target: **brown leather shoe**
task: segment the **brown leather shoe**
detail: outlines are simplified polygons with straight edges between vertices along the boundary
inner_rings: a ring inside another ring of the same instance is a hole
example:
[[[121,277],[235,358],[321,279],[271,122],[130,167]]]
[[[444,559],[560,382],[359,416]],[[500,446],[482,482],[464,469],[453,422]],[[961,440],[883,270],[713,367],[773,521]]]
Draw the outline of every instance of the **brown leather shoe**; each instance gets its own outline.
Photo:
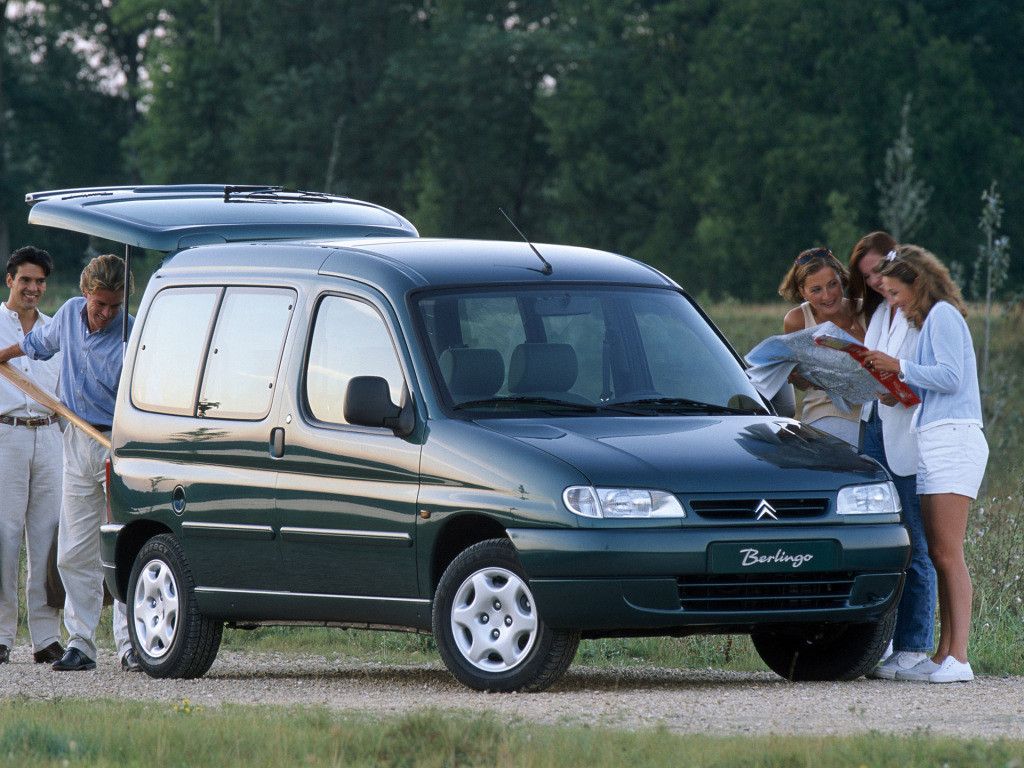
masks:
[[[64,653],[64,649],[59,642],[55,641],[53,643],[33,653],[33,658],[35,663],[52,663],[61,659]]]
[[[0,645],[0,664],[7,663],[9,660],[9,648],[5,645]]]

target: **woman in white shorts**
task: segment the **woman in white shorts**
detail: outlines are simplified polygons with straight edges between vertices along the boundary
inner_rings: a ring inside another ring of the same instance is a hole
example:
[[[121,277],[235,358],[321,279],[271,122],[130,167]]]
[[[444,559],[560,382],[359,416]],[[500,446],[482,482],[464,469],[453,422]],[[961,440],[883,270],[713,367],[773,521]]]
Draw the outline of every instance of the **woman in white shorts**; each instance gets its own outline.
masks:
[[[884,294],[893,306],[899,308],[910,323],[921,330],[914,359],[897,359],[878,351],[867,354],[865,363],[879,371],[895,373],[918,392],[923,401],[915,417],[919,451],[917,486],[929,552],[938,576],[940,635],[936,654],[903,673],[898,673],[898,679],[923,680],[938,683],[973,680],[973,672],[967,658],[972,596],[972,586],[964,556],[963,546],[970,502],[977,497],[987,462],[988,446],[982,431],[982,415],[976,360],[971,336],[965,320],[966,307],[945,266],[931,253],[915,245],[904,245],[889,253],[881,270]]]

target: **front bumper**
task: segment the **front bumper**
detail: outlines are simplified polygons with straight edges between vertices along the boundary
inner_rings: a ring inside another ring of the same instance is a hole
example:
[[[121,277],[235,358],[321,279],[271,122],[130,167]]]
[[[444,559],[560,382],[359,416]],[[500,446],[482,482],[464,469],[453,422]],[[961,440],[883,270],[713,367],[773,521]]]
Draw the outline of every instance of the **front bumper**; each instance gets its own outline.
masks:
[[[829,526],[790,526],[775,528],[603,530],[513,529],[508,531],[525,570],[541,615],[551,627],[580,630],[590,635],[635,633],[666,634],[705,630],[742,632],[763,624],[848,623],[877,621],[899,600],[910,552],[908,531],[900,524],[840,524]]]

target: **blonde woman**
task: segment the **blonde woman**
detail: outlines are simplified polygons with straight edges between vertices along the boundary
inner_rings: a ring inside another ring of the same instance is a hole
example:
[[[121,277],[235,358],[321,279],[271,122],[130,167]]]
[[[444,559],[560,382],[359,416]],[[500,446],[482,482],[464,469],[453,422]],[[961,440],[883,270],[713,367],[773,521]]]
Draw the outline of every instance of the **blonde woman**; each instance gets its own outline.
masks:
[[[848,272],[827,247],[807,249],[798,255],[779,286],[779,294],[787,300],[799,304],[785,315],[783,327],[786,334],[831,321],[862,342],[866,331],[859,304],[845,298],[845,288],[848,281]],[[844,413],[835,406],[824,391],[812,388],[808,382],[797,374],[789,378],[795,386],[806,391],[798,417],[802,421],[837,437],[856,447],[859,435],[859,407],[852,409],[850,413]]]
[[[893,307],[900,309],[910,324],[921,330],[914,358],[896,358],[877,350],[868,354],[866,363],[877,370],[895,373],[918,392],[923,401],[915,418],[919,452],[917,484],[929,554],[938,576],[940,635],[936,653],[910,669],[898,671],[895,678],[939,683],[972,681],[974,674],[966,656],[971,614],[972,586],[963,547],[970,501],[976,498],[990,453],[982,429],[982,414],[975,353],[966,320],[966,307],[945,266],[931,252],[914,245],[902,245],[889,253],[881,269],[883,292]]]

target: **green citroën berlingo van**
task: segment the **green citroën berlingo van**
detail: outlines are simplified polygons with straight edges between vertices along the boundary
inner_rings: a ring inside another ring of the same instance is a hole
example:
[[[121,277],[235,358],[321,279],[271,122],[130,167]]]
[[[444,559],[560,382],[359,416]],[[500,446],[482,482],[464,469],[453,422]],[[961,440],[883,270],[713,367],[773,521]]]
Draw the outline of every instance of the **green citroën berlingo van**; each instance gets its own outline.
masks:
[[[419,238],[413,225],[387,209],[350,199],[271,188],[201,186],[77,189],[29,195],[30,220],[168,254],[146,288],[127,349],[113,426],[109,521],[102,528],[102,559],[109,590],[128,605],[131,639],[145,671],[153,677],[201,677],[216,657],[223,627],[291,623],[431,632],[450,673],[472,689],[541,690],[562,676],[582,638],[745,632],[770,669],[789,679],[838,680],[861,676],[876,663],[890,637],[910,548],[896,492],[880,466],[834,438],[777,414],[748,383],[742,361],[693,300],[676,283],[649,266],[619,255],[563,245]]]

